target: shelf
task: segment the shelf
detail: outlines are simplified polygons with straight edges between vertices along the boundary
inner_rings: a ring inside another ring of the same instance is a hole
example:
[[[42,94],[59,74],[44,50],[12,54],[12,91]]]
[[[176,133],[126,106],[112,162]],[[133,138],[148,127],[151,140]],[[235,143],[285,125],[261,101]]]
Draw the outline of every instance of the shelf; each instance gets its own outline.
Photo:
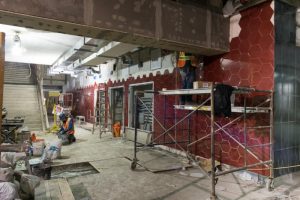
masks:
[[[169,90],[165,90],[159,91],[159,94],[162,95],[186,95],[203,94],[210,94],[211,92],[211,88],[201,88],[197,89],[185,89]],[[239,87],[234,87],[233,93],[238,94],[246,94],[252,92],[265,92],[270,93],[273,91],[265,90],[257,90],[253,88]]]
[[[246,107],[246,113],[266,113],[270,112],[270,108],[268,107]],[[176,109],[183,110],[196,110],[198,106],[196,105],[174,105],[175,110]],[[244,113],[244,107],[232,107],[231,110],[232,113]],[[203,106],[199,108],[198,109],[198,110],[205,111],[211,111],[211,107],[209,106]]]
[[[211,88],[202,88],[198,89],[187,89],[171,90],[167,90],[159,91],[159,94],[162,95],[185,95],[202,94],[210,94],[211,92]]]

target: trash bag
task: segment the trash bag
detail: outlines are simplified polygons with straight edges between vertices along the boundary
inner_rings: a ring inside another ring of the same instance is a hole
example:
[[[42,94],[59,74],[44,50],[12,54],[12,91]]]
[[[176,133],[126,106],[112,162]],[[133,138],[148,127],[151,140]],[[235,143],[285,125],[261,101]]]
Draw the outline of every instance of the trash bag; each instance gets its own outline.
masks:
[[[33,154],[35,156],[41,156],[43,153],[45,146],[45,142],[44,140],[41,140],[33,142],[32,143],[33,150],[32,148]]]
[[[62,142],[61,140],[57,140],[57,141],[52,142],[49,144],[47,144],[41,159],[44,162],[51,161],[61,156],[61,150]]]
[[[57,133],[59,139],[62,140],[62,144],[64,145],[69,144],[68,134],[66,132],[62,131],[61,131]]]
[[[1,182],[0,185],[0,194],[1,200],[15,200],[13,199],[19,198],[17,190],[17,188],[13,183],[7,182]]]
[[[13,176],[14,174],[14,170],[11,168],[0,168],[0,182],[13,182],[14,177]]]
[[[1,160],[0,167],[12,167],[14,168],[17,162],[17,161],[22,160],[26,157],[26,156],[25,152],[19,152],[21,153],[13,152],[1,152]]]
[[[20,183],[22,175],[26,173],[25,172],[16,170],[14,170],[14,179],[18,181]]]
[[[52,169],[51,165],[47,164],[40,164],[38,165],[32,166],[32,174],[37,176],[45,180],[50,180],[51,178],[51,173]]]

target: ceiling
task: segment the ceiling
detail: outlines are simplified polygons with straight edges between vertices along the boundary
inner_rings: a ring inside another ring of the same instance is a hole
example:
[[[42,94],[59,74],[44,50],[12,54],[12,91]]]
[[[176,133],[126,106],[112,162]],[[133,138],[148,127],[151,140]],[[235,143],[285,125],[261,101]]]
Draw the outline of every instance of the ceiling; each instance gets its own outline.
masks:
[[[83,37],[51,32],[20,27],[0,24],[0,32],[5,32],[6,35],[5,40],[5,62],[23,63],[47,65],[51,66],[49,73],[53,75],[58,74],[67,74],[74,75],[76,71],[80,71],[88,69],[104,63],[109,60],[114,59],[137,48],[137,46],[129,44],[123,43]],[[16,44],[20,44],[21,48],[16,51]],[[21,42],[19,43],[16,40]]]
[[[92,66],[96,66],[105,62],[110,59],[113,59],[132,51],[139,46],[117,42],[111,42],[99,39],[85,38],[81,36],[77,36],[59,33],[44,31],[8,25],[0,24],[0,32],[6,32],[5,45],[5,62],[11,62],[24,63],[48,65],[52,66],[53,72],[60,73],[71,70],[72,71],[83,67]],[[17,33],[19,37],[21,45],[21,51],[15,51],[14,47],[17,42],[14,42]],[[248,4],[258,3],[266,0],[249,0]]]
[[[28,63],[35,64],[52,65],[56,61],[67,51],[75,45],[82,37],[64,34],[43,31],[13,26],[0,24],[0,32],[4,32],[6,34],[5,41],[5,61],[8,62]],[[21,44],[21,50],[15,51],[13,47],[15,43],[14,40],[17,31],[20,38]]]

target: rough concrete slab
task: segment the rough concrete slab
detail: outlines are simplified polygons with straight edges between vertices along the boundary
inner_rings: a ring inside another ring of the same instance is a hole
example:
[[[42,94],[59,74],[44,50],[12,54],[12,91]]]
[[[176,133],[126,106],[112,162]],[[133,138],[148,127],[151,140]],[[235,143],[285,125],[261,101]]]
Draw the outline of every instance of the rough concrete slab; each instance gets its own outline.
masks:
[[[149,170],[153,172],[163,171],[175,169],[180,169],[185,167],[189,167],[192,166],[188,164],[188,160],[187,160],[180,156],[177,156],[168,152],[157,149],[150,149],[144,150],[138,152],[138,159],[140,164],[145,167]]]
[[[68,179],[71,188],[84,188],[77,193],[79,199],[112,200],[152,200],[157,199],[166,200],[194,200],[196,199],[205,200],[209,198],[211,184],[210,179],[206,176],[199,178],[192,175],[203,173],[195,168],[189,168],[186,170],[182,170],[159,173],[152,173],[139,166],[135,171],[130,170],[130,161],[123,157],[132,158],[133,152],[133,143],[129,141],[124,141],[120,138],[116,139],[107,134],[103,138],[99,139],[99,135],[93,134],[89,131],[80,128],[76,128],[76,135],[78,142],[68,146],[63,146],[62,152],[63,158],[55,161],[55,165],[62,165],[85,161],[90,163],[101,173],[90,175],[86,175]],[[300,199],[300,172],[275,179],[275,191],[269,192],[264,185],[261,185],[252,180],[248,181],[241,180],[239,174],[230,174],[219,177],[218,183],[216,187],[216,191],[219,199],[230,200],[277,200],[290,199],[295,200]],[[156,150],[146,150],[138,153],[140,162],[153,167],[169,166],[175,163],[176,156]],[[56,136],[51,134],[37,134],[48,141],[56,139]]]
[[[150,132],[141,130],[138,130],[137,135],[137,139],[138,143],[145,144],[149,144],[150,142],[150,138],[151,140],[152,134]],[[131,141],[134,141],[135,134],[135,130],[132,128],[126,127],[125,130],[125,134],[124,134],[126,138],[127,139]]]

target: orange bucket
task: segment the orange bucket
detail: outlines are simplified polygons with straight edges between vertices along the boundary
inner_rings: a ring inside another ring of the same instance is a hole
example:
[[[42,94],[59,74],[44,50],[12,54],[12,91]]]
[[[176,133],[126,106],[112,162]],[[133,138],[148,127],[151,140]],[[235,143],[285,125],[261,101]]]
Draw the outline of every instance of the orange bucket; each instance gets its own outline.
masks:
[[[121,123],[120,122],[116,122],[113,126],[113,133],[114,137],[120,137],[121,125]]]

